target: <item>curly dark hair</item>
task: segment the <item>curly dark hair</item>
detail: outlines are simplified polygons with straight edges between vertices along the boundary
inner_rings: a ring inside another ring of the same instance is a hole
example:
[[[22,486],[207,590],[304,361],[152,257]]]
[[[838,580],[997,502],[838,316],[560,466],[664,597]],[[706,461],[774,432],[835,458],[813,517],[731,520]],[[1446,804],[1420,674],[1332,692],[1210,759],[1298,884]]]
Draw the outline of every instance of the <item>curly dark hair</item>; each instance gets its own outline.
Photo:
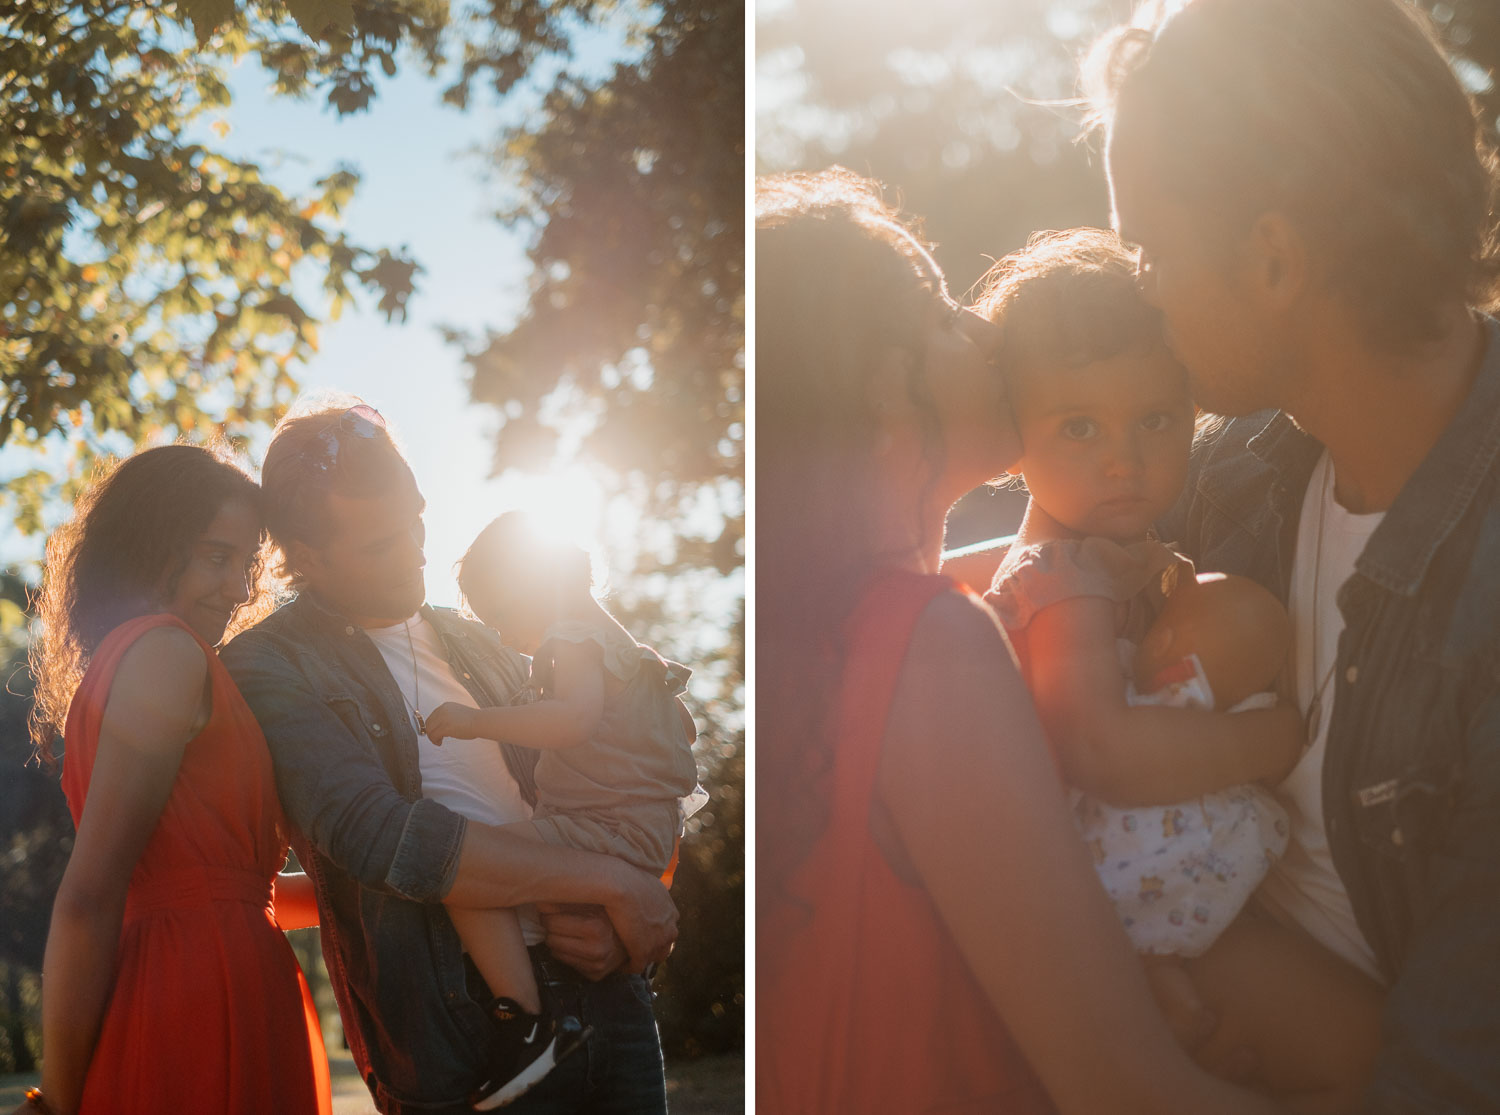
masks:
[[[1358,312],[1371,334],[1397,346],[1419,343],[1439,335],[1444,310],[1456,301],[1481,308],[1494,305],[1500,268],[1495,232],[1497,205],[1496,163],[1472,98],[1464,91],[1423,15],[1401,0],[1191,0],[1165,20],[1148,12],[1146,25],[1115,29],[1096,44],[1085,66],[1085,83],[1096,123],[1109,127],[1111,144],[1123,147],[1147,128],[1159,183],[1205,217],[1205,230],[1226,233],[1269,210],[1285,213],[1317,253],[1330,285]]]
[[[1137,283],[1135,258],[1115,233],[1095,228],[1077,228],[1065,231],[1035,233],[1024,248],[999,260],[981,280],[981,294],[973,308],[977,313],[1004,326],[996,361],[1017,375],[1033,370],[1071,369],[1123,355],[1148,353],[1164,345],[1161,313],[1143,299]]]
[[[879,185],[838,167],[821,173],[771,176],[757,182],[755,579],[756,585],[755,652],[757,687],[757,869],[762,910],[785,893],[783,885],[826,825],[825,775],[831,765],[830,718],[845,656],[841,630],[864,579],[880,563],[873,537],[884,494],[865,482],[881,430],[869,384],[893,352],[901,359],[927,462],[936,478],[944,460],[941,422],[925,376],[925,331],[948,298],[942,273],[909,221],[882,200]]]
[[[226,503],[239,499],[261,514],[260,488],[224,447],[175,444],[150,449],[118,462],[105,462],[75,503],[72,518],[49,537],[42,586],[36,602],[42,635],[33,640],[28,661],[36,692],[28,726],[36,758],[49,768],[55,761],[52,745],[55,735],[63,729],[69,705],[98,645],[111,631],[128,620],[160,610],[164,590],[168,595],[187,565],[192,547]],[[263,588],[263,555],[258,555],[251,571],[252,597],[235,612],[228,631],[237,632],[259,617],[269,599]]]

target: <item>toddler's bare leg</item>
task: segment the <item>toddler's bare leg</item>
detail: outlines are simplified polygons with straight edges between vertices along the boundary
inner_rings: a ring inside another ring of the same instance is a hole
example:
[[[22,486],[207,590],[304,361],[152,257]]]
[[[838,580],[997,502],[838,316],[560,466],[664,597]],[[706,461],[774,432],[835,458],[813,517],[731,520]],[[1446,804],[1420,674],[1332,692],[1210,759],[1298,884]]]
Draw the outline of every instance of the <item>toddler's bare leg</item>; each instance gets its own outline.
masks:
[[[519,920],[514,910],[506,908],[470,908],[450,906],[448,912],[465,948],[494,995],[513,999],[528,1013],[535,1014],[541,1011],[540,997]]]
[[[530,840],[539,842],[543,840],[532,821],[522,821],[510,822],[497,826],[509,834],[519,836]]]
[[[1199,1052],[1199,1060],[1212,1071],[1227,1064],[1246,1045],[1256,1054],[1260,1083],[1301,1115],[1329,1115],[1356,1110],[1372,1071],[1378,1046],[1383,993],[1374,982],[1306,936],[1283,926],[1251,907],[1202,956],[1184,962],[1202,1000],[1219,1018],[1218,1030]]]

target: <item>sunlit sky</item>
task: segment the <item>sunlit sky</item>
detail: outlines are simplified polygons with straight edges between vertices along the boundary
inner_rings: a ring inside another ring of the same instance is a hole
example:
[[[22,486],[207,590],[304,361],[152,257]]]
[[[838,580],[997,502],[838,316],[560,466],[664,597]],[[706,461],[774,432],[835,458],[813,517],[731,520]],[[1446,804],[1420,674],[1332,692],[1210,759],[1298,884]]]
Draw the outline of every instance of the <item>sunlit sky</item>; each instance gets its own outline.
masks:
[[[588,534],[601,511],[597,489],[581,468],[560,476],[487,479],[497,423],[490,409],[469,406],[462,351],[441,338],[439,326],[475,333],[509,327],[524,309],[530,265],[526,258],[526,230],[506,230],[488,215],[498,205],[499,185],[483,181],[484,163],[472,150],[490,144],[503,124],[521,119],[536,101],[536,88],[523,89],[502,102],[477,90],[466,113],[440,104],[441,81],[423,77],[417,65],[405,65],[395,78],[381,81],[369,111],[341,118],[318,99],[300,101],[271,96],[268,77],[252,59],[231,70],[232,108],[202,119],[203,140],[232,156],[258,162],[265,177],[287,191],[299,191],[344,163],[360,171],[361,185],[344,214],[343,227],[353,242],[372,247],[404,247],[423,265],[405,322],[387,323],[367,296],[320,330],[320,352],[296,373],[304,391],[333,390],[357,393],[382,412],[402,443],[428,502],[427,583],[430,602],[447,605],[458,601],[451,567],[481,527],[498,512],[514,506],[573,508],[580,532]],[[623,35],[606,28],[582,35],[573,65],[599,74],[623,54]],[[5,564],[36,560],[41,543],[6,530],[0,537]],[[0,451],[0,475],[13,475],[21,465],[15,450]],[[215,119],[230,126],[223,138],[207,131]],[[252,454],[258,463],[269,432],[258,437]]]

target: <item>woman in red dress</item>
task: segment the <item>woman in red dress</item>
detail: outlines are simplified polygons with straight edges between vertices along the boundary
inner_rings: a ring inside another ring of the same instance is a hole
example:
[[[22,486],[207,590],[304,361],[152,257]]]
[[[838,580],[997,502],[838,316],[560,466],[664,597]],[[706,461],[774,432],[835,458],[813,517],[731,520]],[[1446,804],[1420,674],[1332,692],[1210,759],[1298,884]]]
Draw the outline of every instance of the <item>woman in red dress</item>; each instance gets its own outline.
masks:
[[[42,1084],[19,1110],[72,1113],[194,1112],[317,1115],[331,1110],[327,1060],[308,990],[282,930],[316,923],[316,908],[305,876],[277,876],[287,848],[263,735],[214,651],[258,578],[263,533],[256,484],[236,466],[200,447],[175,445],[142,452],[97,481],[80,500],[72,522],[51,537],[41,607],[44,634],[32,660],[38,695],[32,735],[47,760],[55,730],[64,725],[63,785],[78,833],[54,906],[44,963]]]
[[[1175,1043],[1077,834],[1033,707],[995,620],[978,598],[937,571],[945,514],[957,497],[1003,471],[1020,453],[1000,374],[987,359],[999,342],[996,328],[953,303],[933,258],[870,184],[844,171],[763,179],[757,191],[756,493],[757,1099],[760,1110],[782,1114],[854,1112],[1252,1113],[1274,1110],[1260,1099],[1202,1073]]]

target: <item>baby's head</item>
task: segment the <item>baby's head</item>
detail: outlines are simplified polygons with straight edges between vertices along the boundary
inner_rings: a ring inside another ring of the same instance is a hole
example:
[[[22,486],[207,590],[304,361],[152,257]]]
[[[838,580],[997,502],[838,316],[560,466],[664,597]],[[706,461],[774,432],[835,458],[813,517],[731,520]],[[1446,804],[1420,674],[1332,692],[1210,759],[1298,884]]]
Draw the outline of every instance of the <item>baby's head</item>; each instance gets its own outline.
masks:
[[[499,632],[507,644],[525,653],[534,653],[548,627],[592,597],[592,568],[589,553],[575,544],[550,536],[529,514],[513,510],[499,516],[481,531],[457,565],[457,581],[466,604],[483,623]]]
[[[1195,419],[1185,371],[1166,347],[1160,313],[1144,301],[1137,287],[1134,259],[1113,233],[1090,228],[1036,235],[1025,249],[1004,258],[989,272],[977,311],[1002,325],[1005,338],[996,362],[1007,371],[1009,396],[1022,444],[1022,457],[1010,471],[1023,476],[1034,505],[1071,532],[1123,541],[1137,540],[1176,501],[1185,479]]]

